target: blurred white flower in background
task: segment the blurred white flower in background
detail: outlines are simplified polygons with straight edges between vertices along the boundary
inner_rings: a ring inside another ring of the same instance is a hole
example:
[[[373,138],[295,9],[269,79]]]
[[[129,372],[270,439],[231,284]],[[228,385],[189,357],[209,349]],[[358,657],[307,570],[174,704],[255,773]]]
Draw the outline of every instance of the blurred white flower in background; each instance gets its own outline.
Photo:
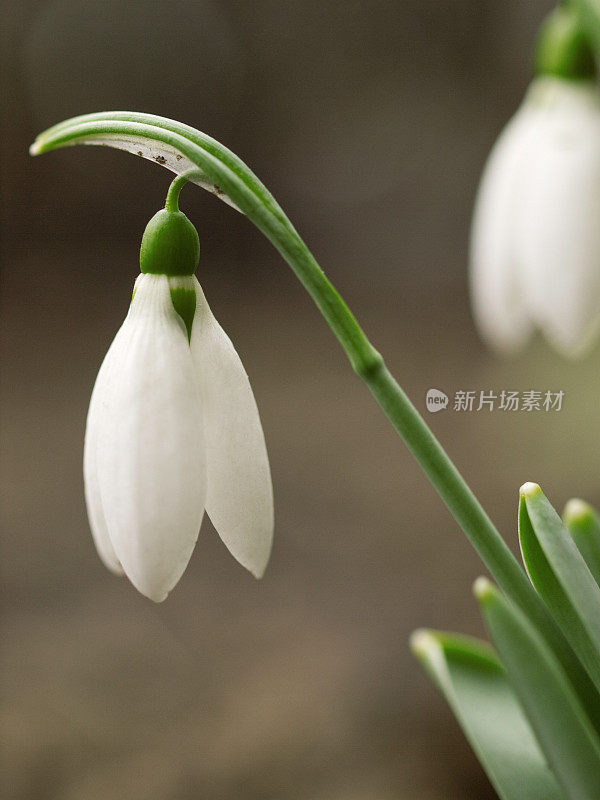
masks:
[[[483,339],[502,355],[519,351],[537,327],[560,353],[570,358],[586,354],[600,332],[600,96],[593,63],[571,10],[562,8],[553,13],[542,31],[538,48],[537,78],[533,81],[522,104],[499,137],[485,165],[475,205],[471,236],[470,275],[472,306],[476,323]]]

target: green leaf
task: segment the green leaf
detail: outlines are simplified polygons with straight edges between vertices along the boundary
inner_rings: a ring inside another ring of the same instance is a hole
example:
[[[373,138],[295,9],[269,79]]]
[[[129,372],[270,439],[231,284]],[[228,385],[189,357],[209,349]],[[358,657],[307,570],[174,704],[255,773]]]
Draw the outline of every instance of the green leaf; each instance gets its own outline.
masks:
[[[504,599],[498,590],[485,578],[480,578],[475,585],[475,593],[483,612],[493,642],[513,688],[520,701],[547,761],[570,800],[598,800],[600,796],[600,742],[587,716],[564,671],[544,640],[522,612]]]
[[[564,800],[564,796],[548,766],[529,724],[507,679],[506,673],[487,643],[468,637],[420,629],[411,636],[411,647],[433,680],[444,695],[501,800]]]
[[[573,540],[555,511],[537,484],[527,483],[522,487],[519,515],[519,533],[522,555],[530,579],[598,689],[600,689],[600,589]]]
[[[564,523],[576,544],[589,569],[596,581],[600,586],[600,518],[593,508],[582,500],[572,499],[566,504],[563,514]]]

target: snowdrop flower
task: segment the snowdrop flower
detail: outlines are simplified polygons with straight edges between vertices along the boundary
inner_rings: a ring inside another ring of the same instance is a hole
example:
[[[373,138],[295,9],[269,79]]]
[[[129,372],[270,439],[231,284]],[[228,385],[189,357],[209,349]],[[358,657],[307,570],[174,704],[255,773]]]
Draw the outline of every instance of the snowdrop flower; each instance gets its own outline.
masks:
[[[584,354],[600,331],[600,93],[595,79],[594,62],[582,38],[573,9],[562,7],[552,14],[542,31],[538,47],[537,74],[520,108],[501,134],[486,163],[476,201],[472,226],[470,264],[472,305],[476,322],[484,339],[499,352],[509,354],[521,348],[537,326],[559,352],[572,358]]]
[[[194,274],[199,254],[198,233],[182,212],[164,209],[152,218],[143,236],[141,251],[141,274],[137,279],[129,312],[104,359],[94,387],[87,420],[84,451],[85,496],[91,530],[100,557],[111,571],[126,575],[140,592],[156,602],[164,600],[184,572],[196,542],[205,509],[221,538],[234,557],[257,577],[263,575],[270,553],[273,528],[273,501],[269,464],[260,419],[249,381],[234,347],[214,317]]]

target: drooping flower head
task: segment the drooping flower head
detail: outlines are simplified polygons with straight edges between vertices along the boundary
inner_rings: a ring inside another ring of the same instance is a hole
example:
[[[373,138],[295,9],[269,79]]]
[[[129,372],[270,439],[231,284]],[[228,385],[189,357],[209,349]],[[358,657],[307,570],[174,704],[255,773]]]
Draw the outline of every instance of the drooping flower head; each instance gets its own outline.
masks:
[[[471,234],[471,291],[474,316],[483,338],[495,349],[503,353],[515,352],[523,346],[536,326],[542,331],[557,350],[570,357],[584,354],[600,331],[600,92],[597,85],[594,60],[581,33],[577,13],[569,7],[560,7],[551,15],[541,32],[538,47],[536,76],[522,104],[497,141],[486,163],[476,201]]]
[[[84,451],[84,483],[89,522],[99,555],[110,570],[127,576],[140,592],[154,601],[163,601],[178,581],[192,556],[205,509],[220,537],[237,560],[257,577],[262,575],[269,559],[273,529],[273,503],[270,470],[261,423],[251,387],[237,352],[211,312],[194,272],[198,264],[199,242],[195,228],[178,208],[176,198],[152,218],[145,231],[141,248],[141,274],[137,279],[129,312],[106,355],[94,386],[87,421]]]

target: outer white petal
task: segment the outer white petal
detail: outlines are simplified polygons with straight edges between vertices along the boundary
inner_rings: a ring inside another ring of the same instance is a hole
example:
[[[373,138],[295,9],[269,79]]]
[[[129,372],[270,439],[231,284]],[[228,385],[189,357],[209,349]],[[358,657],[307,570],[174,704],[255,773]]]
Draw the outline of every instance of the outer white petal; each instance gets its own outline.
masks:
[[[538,89],[544,113],[536,147],[531,156],[530,175],[522,197],[522,212],[518,228],[518,247],[522,263],[524,287],[537,322],[557,349],[570,356],[579,355],[593,340],[600,327],[600,94],[594,83],[546,79]]]
[[[126,574],[140,592],[156,602],[163,600],[182,575],[195,545],[203,514],[206,482],[201,407],[190,349],[183,323],[173,308],[167,276],[143,275],[138,281],[129,314],[123,326],[122,340],[104,394],[106,408],[97,442],[100,486],[105,517],[113,546]]]
[[[123,574],[123,570],[112,546],[102,504],[98,471],[98,431],[102,429],[106,405],[105,397],[106,387],[110,385],[112,368],[118,359],[118,352],[123,339],[123,325],[112,342],[99,371],[92,394],[87,418],[84,445],[84,457],[83,464],[85,497],[90,527],[99,556],[107,567],[116,574]]]
[[[510,354],[522,347],[531,333],[532,325],[520,285],[514,233],[518,209],[519,194],[536,128],[536,114],[525,101],[498,138],[486,162],[477,195],[472,223],[470,247],[470,285],[473,314],[480,333],[486,342],[501,353]]]
[[[273,532],[273,495],[269,463],[259,414],[248,378],[238,355],[229,339],[213,316],[200,287],[196,280],[197,307],[192,329],[191,348],[201,390],[204,413],[208,479],[206,509],[219,535],[234,557],[258,578],[263,574],[270,555]]]

